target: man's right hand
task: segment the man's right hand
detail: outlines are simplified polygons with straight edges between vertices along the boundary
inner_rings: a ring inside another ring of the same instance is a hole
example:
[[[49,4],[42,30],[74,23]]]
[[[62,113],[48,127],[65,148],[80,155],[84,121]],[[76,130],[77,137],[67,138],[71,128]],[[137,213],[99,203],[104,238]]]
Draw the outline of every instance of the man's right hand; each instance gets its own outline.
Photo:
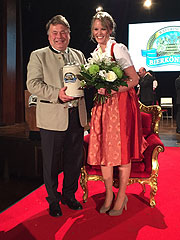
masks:
[[[74,97],[68,96],[67,97],[65,90],[66,92],[67,87],[62,87],[64,88],[61,88],[59,92],[59,96],[58,96],[61,101],[66,102],[70,101],[74,99]]]

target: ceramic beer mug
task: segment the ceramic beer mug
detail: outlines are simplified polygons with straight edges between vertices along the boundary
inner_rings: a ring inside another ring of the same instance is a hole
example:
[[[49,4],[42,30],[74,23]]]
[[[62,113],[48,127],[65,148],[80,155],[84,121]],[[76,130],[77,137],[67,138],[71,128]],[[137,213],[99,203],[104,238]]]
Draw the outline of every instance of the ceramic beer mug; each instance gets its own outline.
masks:
[[[75,65],[68,64],[63,67],[63,72],[64,86],[67,86],[66,93],[69,96],[76,97],[80,97],[84,96],[84,92],[81,87],[81,82],[78,78],[77,75],[79,75],[80,71],[80,67],[81,66],[73,64]]]

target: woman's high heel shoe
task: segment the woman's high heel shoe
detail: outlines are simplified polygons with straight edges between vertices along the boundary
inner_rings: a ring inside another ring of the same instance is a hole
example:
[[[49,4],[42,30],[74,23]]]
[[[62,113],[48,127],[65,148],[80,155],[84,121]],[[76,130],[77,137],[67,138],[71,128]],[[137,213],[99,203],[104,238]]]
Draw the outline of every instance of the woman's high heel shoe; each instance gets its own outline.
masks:
[[[109,206],[107,207],[104,206],[104,205],[100,208],[99,212],[101,213],[105,213],[109,210],[111,206],[113,201],[114,201],[115,197],[114,191],[113,193],[113,197],[111,202]]]
[[[114,210],[113,208],[110,212],[109,210],[109,215],[112,216],[118,216],[122,214],[124,207],[126,211],[127,210],[127,206],[128,198],[129,197],[125,196],[123,203],[120,209],[118,210]]]

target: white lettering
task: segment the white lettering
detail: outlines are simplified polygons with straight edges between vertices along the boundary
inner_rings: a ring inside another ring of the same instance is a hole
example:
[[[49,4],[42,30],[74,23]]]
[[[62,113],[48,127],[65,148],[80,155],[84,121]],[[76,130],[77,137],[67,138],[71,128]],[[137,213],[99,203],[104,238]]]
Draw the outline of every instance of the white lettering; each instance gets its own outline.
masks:
[[[174,57],[174,62],[179,62],[179,57]]]
[[[170,62],[173,62],[174,61],[174,57],[172,55],[169,59]]]
[[[149,61],[150,65],[154,65],[153,60],[151,60]]]

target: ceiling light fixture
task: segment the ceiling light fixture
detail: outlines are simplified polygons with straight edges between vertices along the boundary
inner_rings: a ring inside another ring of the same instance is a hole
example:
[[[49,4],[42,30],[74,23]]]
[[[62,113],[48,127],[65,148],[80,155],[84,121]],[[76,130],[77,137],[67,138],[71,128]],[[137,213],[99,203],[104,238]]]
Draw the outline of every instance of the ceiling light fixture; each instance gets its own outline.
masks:
[[[145,6],[143,7],[150,8],[152,5],[152,1],[150,0],[146,0],[143,5]]]

